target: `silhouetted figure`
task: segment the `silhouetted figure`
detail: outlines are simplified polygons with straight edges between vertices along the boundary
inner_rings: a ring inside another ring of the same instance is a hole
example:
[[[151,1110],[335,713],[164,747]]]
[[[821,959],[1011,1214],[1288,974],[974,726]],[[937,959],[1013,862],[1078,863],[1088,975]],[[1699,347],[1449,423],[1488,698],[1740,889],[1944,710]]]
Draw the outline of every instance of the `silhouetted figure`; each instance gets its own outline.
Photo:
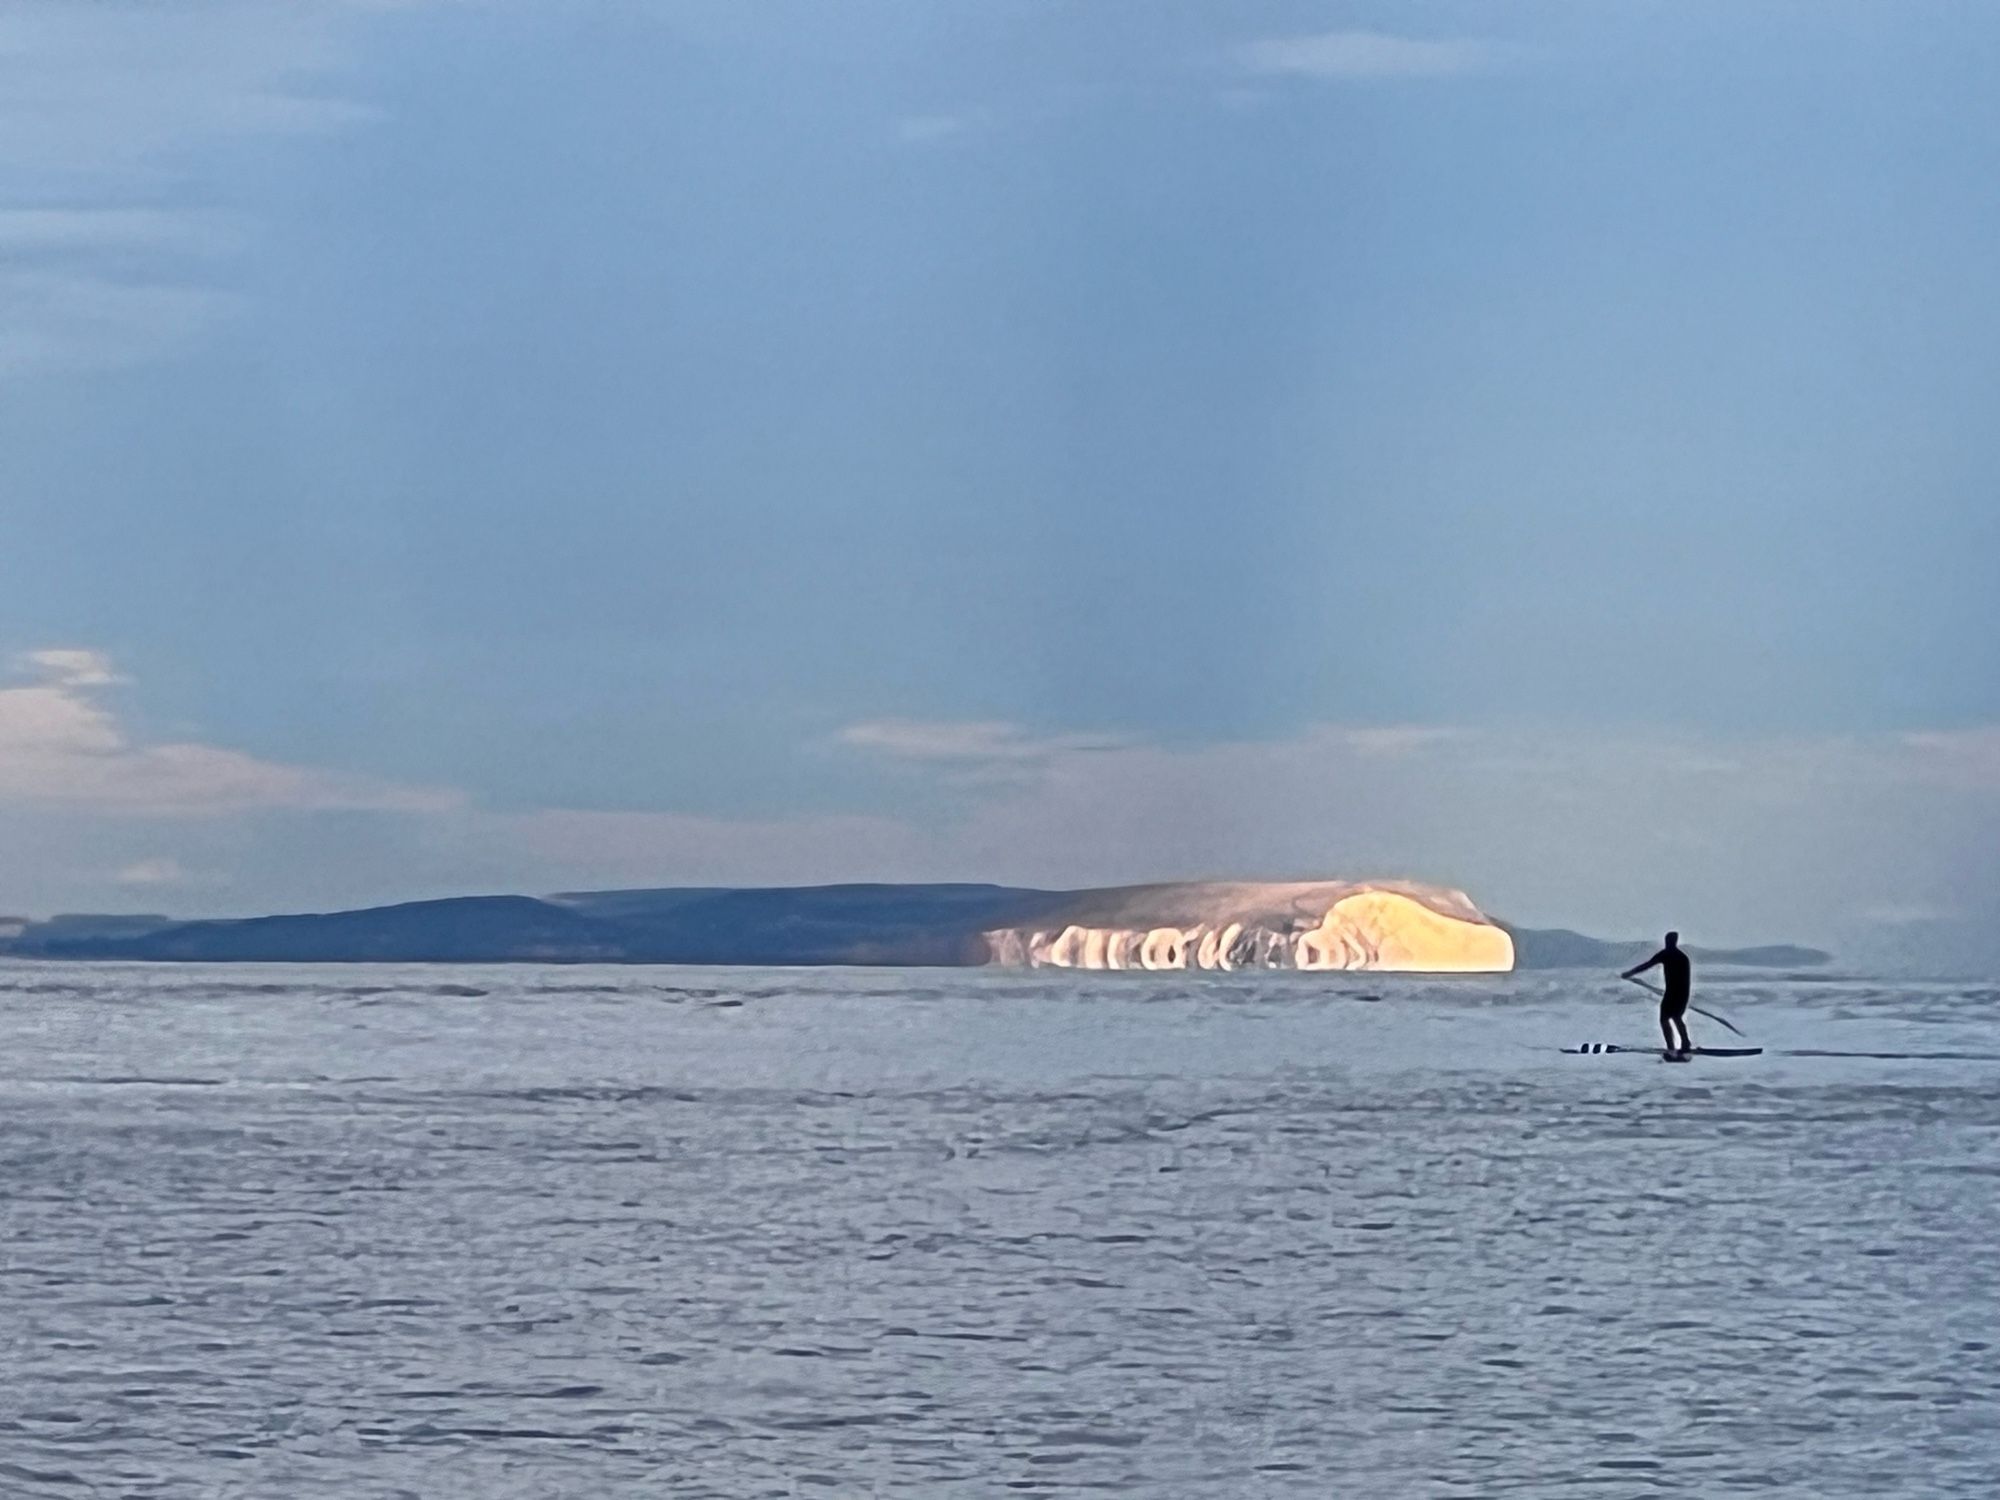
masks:
[[[1691,997],[1691,964],[1687,955],[1679,946],[1679,932],[1671,931],[1666,934],[1664,947],[1642,963],[1625,972],[1622,977],[1630,979],[1655,966],[1662,968],[1664,986],[1659,1013],[1661,1029],[1669,1052],[1684,1055],[1691,1051],[1691,1043],[1684,1019]]]

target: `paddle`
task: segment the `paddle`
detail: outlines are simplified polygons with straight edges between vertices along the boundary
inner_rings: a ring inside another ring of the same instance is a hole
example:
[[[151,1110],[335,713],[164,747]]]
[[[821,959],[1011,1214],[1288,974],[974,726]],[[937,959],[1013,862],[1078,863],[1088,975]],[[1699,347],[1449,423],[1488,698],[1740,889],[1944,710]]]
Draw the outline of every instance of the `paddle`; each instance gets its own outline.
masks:
[[[1745,1035],[1735,1025],[1723,1016],[1691,1004],[1687,1008],[1705,1017],[1717,1022],[1739,1037]],[[1622,976],[1649,993],[1660,997],[1663,993],[1635,976]]]

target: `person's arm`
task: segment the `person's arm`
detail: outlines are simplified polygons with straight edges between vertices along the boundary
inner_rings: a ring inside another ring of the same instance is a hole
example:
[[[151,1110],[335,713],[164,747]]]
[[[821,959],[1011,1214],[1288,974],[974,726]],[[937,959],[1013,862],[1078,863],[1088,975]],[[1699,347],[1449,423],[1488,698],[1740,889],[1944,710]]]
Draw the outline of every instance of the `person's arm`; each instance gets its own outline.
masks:
[[[1643,972],[1662,963],[1665,955],[1664,949],[1657,952],[1651,957],[1640,964],[1624,972],[1620,978],[1631,979]]]

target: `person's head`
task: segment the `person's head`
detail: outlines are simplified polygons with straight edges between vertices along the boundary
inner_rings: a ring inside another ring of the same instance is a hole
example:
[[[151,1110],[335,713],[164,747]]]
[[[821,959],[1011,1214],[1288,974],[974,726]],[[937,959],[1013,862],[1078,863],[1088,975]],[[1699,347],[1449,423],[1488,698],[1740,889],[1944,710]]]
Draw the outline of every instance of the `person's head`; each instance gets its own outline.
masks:
[[[1678,947],[1679,933],[1676,931],[1669,931],[1665,937],[1665,946],[1670,949]]]

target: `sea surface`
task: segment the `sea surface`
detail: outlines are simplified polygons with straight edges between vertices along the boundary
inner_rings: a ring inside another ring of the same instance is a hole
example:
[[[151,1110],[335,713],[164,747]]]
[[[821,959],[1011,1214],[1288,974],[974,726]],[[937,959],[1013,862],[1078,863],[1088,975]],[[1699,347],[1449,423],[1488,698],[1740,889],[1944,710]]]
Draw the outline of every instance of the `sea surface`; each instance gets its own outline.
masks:
[[[2000,1486],[2000,987],[1699,976],[1698,997],[1771,1050],[1751,1060],[1564,1055],[1563,1046],[1653,1039],[1652,1001],[1597,975],[1465,978],[537,967],[87,966],[0,963],[0,1495],[23,1497],[319,1497],[922,1496],[1996,1496]],[[1696,1016],[1697,1042],[1732,1040]]]

